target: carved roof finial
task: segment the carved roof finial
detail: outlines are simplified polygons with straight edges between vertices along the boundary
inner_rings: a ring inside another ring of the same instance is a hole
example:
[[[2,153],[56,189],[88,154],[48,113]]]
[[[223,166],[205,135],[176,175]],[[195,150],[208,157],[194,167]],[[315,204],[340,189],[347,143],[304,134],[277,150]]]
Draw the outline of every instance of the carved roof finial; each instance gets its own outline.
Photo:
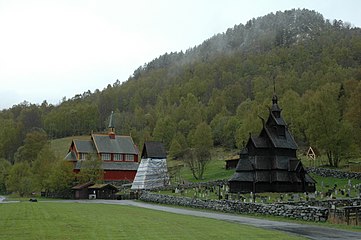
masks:
[[[276,93],[276,89],[275,76],[273,76],[273,85],[274,89],[273,93],[272,102],[273,104],[277,104],[278,100]]]

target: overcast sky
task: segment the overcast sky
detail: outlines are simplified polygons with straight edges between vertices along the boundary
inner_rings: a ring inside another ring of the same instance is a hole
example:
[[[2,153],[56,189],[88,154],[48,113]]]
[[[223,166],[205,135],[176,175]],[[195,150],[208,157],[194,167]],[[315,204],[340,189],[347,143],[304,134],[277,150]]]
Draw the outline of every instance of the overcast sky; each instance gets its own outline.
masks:
[[[40,103],[44,100],[57,105],[63,97],[70,98],[77,94],[97,89],[101,90],[118,79],[124,82],[140,66],[165,53],[183,51],[200,44],[217,33],[221,33],[237,24],[245,24],[250,18],[263,16],[271,12],[288,10],[294,8],[305,8],[319,12],[327,19],[339,19],[359,27],[361,26],[361,1],[355,0],[328,0],[323,1],[307,0],[298,1],[294,0],[217,0],[131,0],[127,1],[115,0],[0,0],[0,109],[8,108],[25,100],[32,103]]]

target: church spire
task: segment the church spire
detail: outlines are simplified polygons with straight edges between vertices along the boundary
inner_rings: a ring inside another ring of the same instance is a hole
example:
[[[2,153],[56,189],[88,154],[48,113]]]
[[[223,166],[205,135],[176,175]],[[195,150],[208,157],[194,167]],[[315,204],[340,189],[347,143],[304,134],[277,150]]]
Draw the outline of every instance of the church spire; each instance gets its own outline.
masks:
[[[272,106],[271,111],[276,118],[279,118],[281,113],[281,110],[279,106],[278,105],[278,98],[276,94],[276,88],[275,79],[273,76],[273,80],[274,90],[272,100]]]
[[[114,119],[114,112],[112,111],[110,116],[108,128],[108,134],[110,138],[115,139],[115,134]]]

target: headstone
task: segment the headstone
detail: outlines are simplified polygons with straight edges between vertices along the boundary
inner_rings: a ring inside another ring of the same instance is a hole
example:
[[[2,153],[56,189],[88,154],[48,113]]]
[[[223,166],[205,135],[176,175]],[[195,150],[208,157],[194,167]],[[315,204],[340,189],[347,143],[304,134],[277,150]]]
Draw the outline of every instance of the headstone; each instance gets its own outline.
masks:
[[[309,196],[309,200],[315,200],[316,199],[316,195],[314,193],[310,193]]]
[[[294,201],[299,201],[300,199],[300,198],[299,194],[293,194],[293,196],[292,197]]]

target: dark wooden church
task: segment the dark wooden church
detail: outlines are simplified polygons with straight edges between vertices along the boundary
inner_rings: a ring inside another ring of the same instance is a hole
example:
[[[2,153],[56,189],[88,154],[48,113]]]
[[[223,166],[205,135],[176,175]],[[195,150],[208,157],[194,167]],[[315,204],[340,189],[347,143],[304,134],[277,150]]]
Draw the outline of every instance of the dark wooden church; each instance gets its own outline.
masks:
[[[246,145],[240,154],[240,158],[237,165],[235,173],[229,181],[230,192],[237,193],[242,193],[251,192],[255,193],[264,192],[315,192],[315,181],[307,173],[301,162],[297,157],[296,152],[298,147],[293,137],[289,131],[285,122],[281,115],[281,110],[278,104],[278,100],[275,94],[272,99],[272,106],[269,112],[269,116],[266,122],[262,119],[263,127],[258,137],[250,136]]]

